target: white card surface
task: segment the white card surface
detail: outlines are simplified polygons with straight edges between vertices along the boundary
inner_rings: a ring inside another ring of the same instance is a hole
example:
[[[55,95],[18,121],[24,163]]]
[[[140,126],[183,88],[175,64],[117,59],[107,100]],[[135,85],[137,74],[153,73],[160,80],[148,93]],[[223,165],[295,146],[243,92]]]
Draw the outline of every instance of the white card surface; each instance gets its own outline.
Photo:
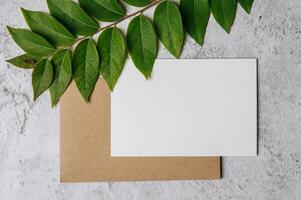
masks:
[[[129,59],[111,97],[111,157],[136,157],[186,156],[257,156],[257,59],[184,59],[180,60],[172,59],[161,59],[156,61],[151,79],[146,81]]]

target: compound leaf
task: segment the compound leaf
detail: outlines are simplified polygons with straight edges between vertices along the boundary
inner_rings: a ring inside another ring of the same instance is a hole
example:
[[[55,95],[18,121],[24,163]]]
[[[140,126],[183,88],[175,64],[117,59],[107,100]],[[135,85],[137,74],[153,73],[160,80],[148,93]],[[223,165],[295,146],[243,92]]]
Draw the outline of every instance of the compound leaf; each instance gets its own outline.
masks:
[[[232,24],[233,24],[236,13],[237,4],[237,0],[211,0],[211,10],[213,15],[216,20],[224,30],[228,33],[230,32]]]
[[[53,80],[51,85],[49,89],[50,91],[52,106],[55,106],[58,102],[60,98],[64,93],[68,87],[72,79],[72,73],[71,58],[71,54],[70,50],[62,50],[53,56],[51,62],[52,60],[53,70]]]
[[[53,75],[53,68],[50,61],[47,59],[43,59],[37,64],[33,71],[32,76],[32,83],[34,94],[34,100],[35,100],[43,93],[48,89],[52,81]]]
[[[102,59],[100,67],[100,73],[107,83],[111,91],[113,91],[115,85],[124,67],[126,56],[126,46],[124,38],[121,32],[118,28],[114,27],[115,28],[110,28],[103,31],[98,40],[97,45],[98,50],[99,54]]]
[[[87,103],[89,100],[89,98],[93,91],[96,83],[99,77],[99,58],[96,46],[93,40],[91,39],[86,39],[79,43],[76,48],[74,52],[74,55],[72,61],[72,66],[73,76],[77,86],[81,94]]]
[[[125,16],[125,10],[117,0],[79,0],[80,5],[85,9],[87,13],[88,13],[96,18],[101,21],[110,22],[116,21],[120,19],[124,16]]]
[[[17,67],[25,69],[30,69],[34,68],[37,63],[39,59],[39,58],[35,56],[27,54],[23,54],[23,55],[18,56],[14,58],[7,60],[8,63],[12,64]]]
[[[168,0],[169,1],[165,1],[159,5],[157,7],[154,14],[154,22],[159,38],[163,44],[169,51],[169,52],[177,58],[179,58],[183,46],[184,40],[184,32],[183,28],[181,15],[176,4]]]
[[[45,39],[39,35],[28,30],[22,29],[16,29],[11,27],[7,27],[11,35],[14,40],[26,53],[38,56],[43,56],[47,55],[54,50],[53,46]]]
[[[62,46],[67,45],[73,43],[75,39],[73,35],[61,24],[53,17],[43,12],[26,10],[22,8],[22,12],[28,25],[32,31],[42,36],[48,41],[55,46]]]
[[[99,28],[99,24],[86,13],[78,4],[71,0],[47,0],[48,7],[52,16],[53,16],[57,19],[70,30],[73,34],[78,35],[86,36],[95,33],[98,29]]]
[[[180,10],[182,15],[184,27],[185,29],[188,33],[195,41],[201,45],[203,44],[204,39],[208,23],[210,16],[210,9],[208,0],[181,0],[180,3]]]
[[[128,27],[127,34],[127,43],[128,49],[134,64],[145,77],[146,79],[150,78],[153,67],[157,53],[158,49],[157,44],[157,38],[152,22],[148,18],[141,14],[133,19],[131,21]]]

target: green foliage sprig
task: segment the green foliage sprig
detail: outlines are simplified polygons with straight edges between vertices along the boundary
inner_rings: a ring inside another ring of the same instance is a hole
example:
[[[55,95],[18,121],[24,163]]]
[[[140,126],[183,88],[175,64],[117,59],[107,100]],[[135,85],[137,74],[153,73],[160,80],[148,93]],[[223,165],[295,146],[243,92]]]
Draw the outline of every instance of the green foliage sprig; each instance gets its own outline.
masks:
[[[143,74],[146,79],[150,78],[155,60],[157,56],[159,40],[174,57],[179,58],[183,45],[186,31],[199,45],[203,44],[207,26],[211,13],[222,28],[229,33],[235,17],[238,2],[248,14],[251,10],[253,0],[180,0],[179,6],[171,0],[125,0],[121,1],[115,0],[78,0],[78,3],[71,0],[46,0],[50,13],[21,9],[27,24],[31,30],[8,27],[9,32],[16,43],[24,50],[25,54],[6,61],[16,66],[26,69],[33,69],[32,82],[35,100],[48,89],[50,90],[52,105],[55,106],[68,87],[73,78],[84,100],[88,102],[99,76],[105,80],[112,92],[123,69],[128,52],[138,70]],[[117,24],[132,17],[125,38]],[[142,8],[135,12],[127,15],[123,3],[133,6]],[[154,12],[153,21],[144,15],[143,12],[153,6],[157,6]],[[112,23],[100,28],[99,21]],[[92,37],[100,32],[99,39],[95,42]]]

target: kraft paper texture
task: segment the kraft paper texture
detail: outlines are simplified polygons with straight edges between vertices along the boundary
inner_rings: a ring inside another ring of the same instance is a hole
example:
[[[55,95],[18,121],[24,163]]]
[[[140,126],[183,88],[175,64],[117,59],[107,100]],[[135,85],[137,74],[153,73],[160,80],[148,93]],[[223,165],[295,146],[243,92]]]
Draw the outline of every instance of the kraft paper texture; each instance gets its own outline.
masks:
[[[70,86],[61,100],[60,111],[60,182],[88,182],[111,181],[144,181],[167,180],[188,180],[211,179],[218,179],[221,177],[220,162],[220,157],[129,157],[110,157],[110,91],[103,80],[99,80],[92,96],[89,104],[85,103],[76,87],[74,81]]]

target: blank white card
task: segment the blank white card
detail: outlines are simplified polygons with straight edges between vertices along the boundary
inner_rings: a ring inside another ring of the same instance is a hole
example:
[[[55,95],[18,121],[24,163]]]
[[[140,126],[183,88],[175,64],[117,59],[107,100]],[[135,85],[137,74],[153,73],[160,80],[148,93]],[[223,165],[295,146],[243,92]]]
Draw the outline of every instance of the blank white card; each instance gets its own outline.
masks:
[[[151,80],[146,81],[129,59],[111,97],[111,156],[115,157],[166,156],[255,156],[257,151],[257,59],[186,59],[182,60],[170,59],[156,60]]]

